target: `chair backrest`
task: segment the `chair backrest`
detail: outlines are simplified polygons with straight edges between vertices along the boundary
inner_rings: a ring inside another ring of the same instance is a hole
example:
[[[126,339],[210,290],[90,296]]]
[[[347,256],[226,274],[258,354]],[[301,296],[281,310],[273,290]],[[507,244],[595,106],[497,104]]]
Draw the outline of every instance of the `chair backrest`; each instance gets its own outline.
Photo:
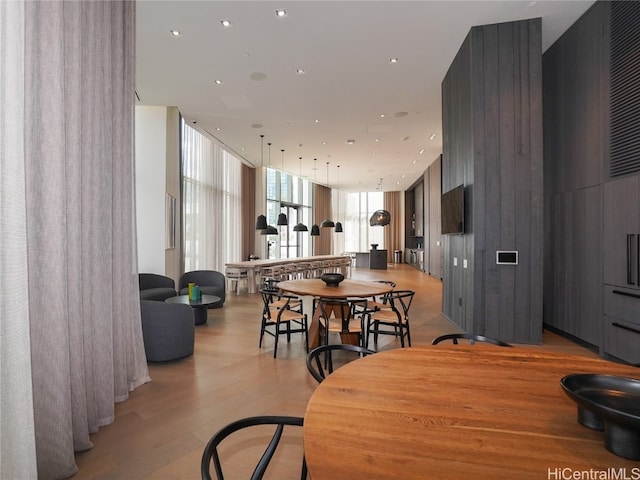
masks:
[[[321,317],[328,320],[333,315],[334,318],[341,321],[341,332],[349,332],[349,323],[355,319],[355,314],[358,312],[366,311],[367,305],[367,300],[358,298],[356,299],[348,299],[328,298],[322,297],[318,299],[318,307],[320,310]]]
[[[174,280],[168,277],[162,275],[150,273],[139,273],[139,286],[140,290],[155,288],[170,288],[175,289],[175,284]]]
[[[505,347],[512,347],[512,345],[500,340],[493,338],[480,335],[465,333],[454,333],[452,334],[447,334],[436,337],[432,342],[432,345],[435,345],[444,341],[451,340],[453,344],[458,344],[460,339],[468,340],[471,345],[477,342],[489,343],[495,345]]]
[[[195,271],[186,272],[179,278],[179,290],[188,287],[188,283],[195,283],[201,286],[218,286],[225,287],[225,276],[221,272],[210,270],[197,270]]]
[[[396,311],[403,319],[407,319],[412,303],[415,293],[415,291],[409,290],[394,290],[384,295],[384,301],[390,304],[392,309]]]
[[[276,429],[267,447],[255,468],[250,480],[261,480],[277,448],[286,425],[303,427],[303,417],[279,416],[255,416],[241,419],[231,423],[221,429],[211,437],[204,450],[201,462],[201,478],[204,480],[210,480],[213,478],[210,472],[211,462],[213,464],[217,480],[223,480],[224,478],[222,467],[217,448],[222,441],[235,432],[250,427],[261,425],[275,425]],[[305,479],[307,475],[306,463],[303,456],[301,474],[301,479]]]
[[[333,352],[338,351],[357,353],[359,357],[374,354],[375,351],[360,346],[348,344],[331,344],[317,347],[308,353],[306,360],[307,369],[314,378],[320,383],[325,379],[327,375],[333,373]],[[321,357],[324,353],[324,366]]]
[[[297,300],[298,297],[292,295],[286,294],[278,288],[266,286],[260,289],[263,301],[263,315],[270,320],[271,316],[271,313],[276,310],[279,312],[289,309],[289,305],[292,300]],[[275,301],[278,301],[277,305],[274,304]]]

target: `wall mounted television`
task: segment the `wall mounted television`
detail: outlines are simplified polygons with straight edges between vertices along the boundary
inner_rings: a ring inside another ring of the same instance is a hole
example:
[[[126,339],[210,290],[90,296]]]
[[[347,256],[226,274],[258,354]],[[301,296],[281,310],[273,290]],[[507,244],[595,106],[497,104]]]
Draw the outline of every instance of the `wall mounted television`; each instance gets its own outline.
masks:
[[[464,234],[464,185],[459,185],[441,195],[441,234]]]

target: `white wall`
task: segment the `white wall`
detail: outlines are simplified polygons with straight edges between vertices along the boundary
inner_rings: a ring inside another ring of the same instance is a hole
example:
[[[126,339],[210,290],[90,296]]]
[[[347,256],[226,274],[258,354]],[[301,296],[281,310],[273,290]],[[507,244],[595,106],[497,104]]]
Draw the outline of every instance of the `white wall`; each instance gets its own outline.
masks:
[[[167,141],[167,107],[135,106],[135,158],[138,260],[138,272],[147,273],[165,274],[165,213]]]

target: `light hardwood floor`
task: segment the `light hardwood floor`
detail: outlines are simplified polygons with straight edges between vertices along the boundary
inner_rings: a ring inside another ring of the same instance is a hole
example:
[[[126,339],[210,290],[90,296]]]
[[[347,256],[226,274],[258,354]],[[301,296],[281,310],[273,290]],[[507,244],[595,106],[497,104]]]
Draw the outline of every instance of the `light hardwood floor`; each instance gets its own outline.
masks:
[[[200,479],[200,460],[204,446],[212,434],[226,424],[241,417],[266,414],[303,416],[307,402],[317,384],[306,370],[304,345],[301,334],[294,335],[290,344],[286,344],[286,337],[280,337],[277,360],[273,358],[273,337],[265,336],[262,349],[257,348],[262,300],[258,294],[248,295],[245,290],[239,294],[229,292],[223,309],[208,310],[208,324],[196,327],[195,355],[175,362],[148,364],[153,381],[131,392],[130,399],[116,406],[116,421],[90,437],[95,448],[75,455],[79,470],[73,479]],[[410,315],[413,346],[428,344],[436,335],[460,330],[441,315],[441,282],[405,264],[389,266],[388,270],[353,269],[352,278],[378,280],[388,279],[397,282],[397,288],[416,290],[416,294]],[[224,451],[230,468],[225,473],[229,479],[247,478],[260,453],[255,453],[259,447],[265,446],[270,434],[263,430],[258,439],[253,435],[241,435]],[[282,450],[268,471],[269,479],[299,478],[302,436],[297,428],[283,438]],[[557,335],[545,331],[543,345],[525,347],[548,349],[595,357],[592,352]],[[378,350],[399,348],[399,341],[391,337],[381,337]],[[249,451],[257,456],[248,460]]]

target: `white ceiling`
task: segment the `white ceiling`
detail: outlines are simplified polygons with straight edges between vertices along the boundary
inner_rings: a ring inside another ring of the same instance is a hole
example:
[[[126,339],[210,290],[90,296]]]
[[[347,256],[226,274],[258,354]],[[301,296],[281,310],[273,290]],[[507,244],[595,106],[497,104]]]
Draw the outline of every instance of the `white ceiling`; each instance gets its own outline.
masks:
[[[382,181],[382,190],[406,190],[442,152],[441,105],[441,81],[471,26],[541,17],[544,52],[594,1],[297,1],[137,1],[136,88],[142,105],[176,105],[188,123],[212,135],[252,166],[269,165],[269,141],[272,166],[348,191],[375,191]],[[274,10],[283,8],[288,12],[284,18],[277,18]],[[232,21],[232,27],[224,29],[219,22],[224,19]],[[179,30],[183,36],[173,38],[168,31]],[[260,135],[264,135],[264,152],[261,156]],[[300,67],[307,73],[295,74]]]

